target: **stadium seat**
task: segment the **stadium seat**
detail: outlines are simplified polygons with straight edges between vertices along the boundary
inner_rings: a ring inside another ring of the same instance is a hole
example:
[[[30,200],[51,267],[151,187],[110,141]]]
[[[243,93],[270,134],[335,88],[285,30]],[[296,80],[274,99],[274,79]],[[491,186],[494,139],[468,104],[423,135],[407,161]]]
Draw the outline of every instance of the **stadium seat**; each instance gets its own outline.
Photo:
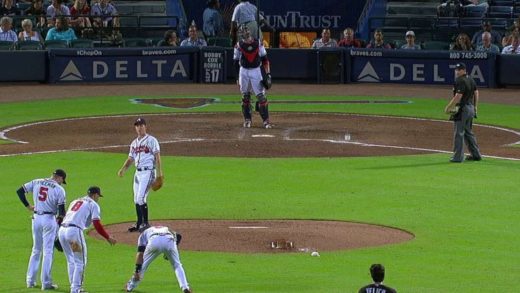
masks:
[[[15,43],[10,41],[0,41],[0,50],[13,50],[15,47]]]
[[[514,0],[492,0],[494,1],[489,1],[491,6],[513,6],[515,2]]]
[[[208,46],[213,46],[228,47],[232,47],[232,41],[230,38],[224,37],[211,37],[209,38],[208,39]]]
[[[45,43],[45,47],[46,49],[51,48],[69,48],[69,42],[64,40],[46,40]]]
[[[94,47],[93,40],[85,39],[78,39],[71,41],[70,46],[72,48],[92,48]]]
[[[124,47],[147,47],[148,45],[147,41],[145,39],[139,38],[129,38],[124,40]]]
[[[467,17],[479,17],[481,18],[485,16],[486,12],[486,7],[478,6],[468,6],[464,7],[464,16]]]
[[[16,49],[19,50],[43,50],[43,46],[41,42],[37,41],[20,41],[16,43]]]
[[[441,41],[426,41],[424,44],[424,50],[449,50],[449,46],[450,44],[449,42]]]
[[[511,18],[512,16],[513,7],[511,6],[491,6],[490,8],[489,6],[488,15],[486,15],[490,18]]]

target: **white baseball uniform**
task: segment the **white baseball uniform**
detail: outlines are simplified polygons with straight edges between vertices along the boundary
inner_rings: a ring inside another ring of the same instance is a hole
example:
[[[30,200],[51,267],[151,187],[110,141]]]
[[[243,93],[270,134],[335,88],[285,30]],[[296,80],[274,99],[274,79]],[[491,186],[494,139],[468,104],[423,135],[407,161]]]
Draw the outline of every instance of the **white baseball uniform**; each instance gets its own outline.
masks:
[[[145,247],[142,268],[140,272],[140,281],[135,281],[133,275],[127,284],[127,291],[132,291],[141,282],[148,267],[159,255],[163,254],[169,260],[172,267],[173,268],[181,290],[189,289],[189,285],[181,262],[176,242],[176,234],[169,231],[168,227],[157,226],[153,226],[142,232],[138,239],[138,247]]]
[[[134,175],[133,192],[134,190],[134,200],[135,204],[142,205],[146,204],[150,187],[155,178],[155,154],[160,153],[160,148],[158,140],[154,137],[148,134],[146,134],[143,138],[139,139],[139,137],[133,140],[130,146],[129,156],[134,160],[136,171]]]
[[[251,87],[256,97],[260,94],[265,94],[265,89],[261,83],[262,75],[260,67],[261,65],[260,58],[268,55],[262,43],[257,40],[253,40],[250,44],[246,42],[242,41],[238,42],[234,49],[233,59],[240,62],[239,80],[240,90],[242,94],[248,93]]]
[[[65,205],[66,195],[64,188],[57,182],[50,178],[45,179],[36,179],[22,185],[26,194],[32,191],[34,204],[34,215],[32,221],[33,246],[29,262],[26,281],[28,286],[35,286],[40,260],[42,250],[43,248],[43,256],[41,274],[42,287],[50,287],[52,283],[51,273],[53,260],[54,244],[58,227],[55,216],[58,212],[58,205]]]
[[[83,230],[89,227],[93,220],[100,220],[100,207],[92,198],[86,196],[75,200],[71,203],[64,219],[62,225],[59,229],[59,239],[67,260],[69,281],[71,285],[71,293],[75,293],[80,292],[83,281],[83,276],[87,260],[87,248],[83,232]]]

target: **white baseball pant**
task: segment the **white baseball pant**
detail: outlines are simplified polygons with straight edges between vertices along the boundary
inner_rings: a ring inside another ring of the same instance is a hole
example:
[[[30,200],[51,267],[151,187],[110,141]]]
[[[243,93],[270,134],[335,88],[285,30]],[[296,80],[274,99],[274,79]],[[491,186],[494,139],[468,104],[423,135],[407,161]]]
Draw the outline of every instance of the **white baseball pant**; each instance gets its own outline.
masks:
[[[37,275],[39,267],[41,254],[43,249],[43,255],[41,273],[41,277],[42,287],[50,287],[52,284],[52,278],[51,273],[53,261],[54,243],[58,226],[54,214],[41,214],[43,215],[34,214],[32,222],[32,228],[33,244],[32,251],[29,262],[26,281],[28,286],[32,286],[36,284]]]
[[[58,234],[60,242],[63,248],[63,251],[66,257],[68,266],[68,276],[71,290],[69,291],[72,293],[79,293],[83,282],[84,272],[87,262],[87,248],[83,232],[80,228],[71,226],[67,227],[60,227]]]
[[[133,192],[134,190],[134,203],[139,205],[143,205],[147,203],[147,197],[149,193],[150,187],[155,178],[155,170],[145,170],[141,171],[136,171],[134,175]]]
[[[251,87],[256,97],[260,94],[265,94],[265,90],[261,83],[262,77],[261,71],[260,67],[254,68],[248,68],[240,67],[239,76],[239,80],[240,90],[242,94],[248,93]]]

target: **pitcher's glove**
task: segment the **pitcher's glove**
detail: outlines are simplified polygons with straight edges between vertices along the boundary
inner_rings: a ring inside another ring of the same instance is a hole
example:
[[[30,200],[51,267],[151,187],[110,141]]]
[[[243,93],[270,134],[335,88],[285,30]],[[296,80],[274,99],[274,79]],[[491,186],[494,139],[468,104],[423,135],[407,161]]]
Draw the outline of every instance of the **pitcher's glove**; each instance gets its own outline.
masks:
[[[262,84],[265,89],[268,90],[272,87],[272,80],[271,75],[270,73],[266,73],[263,77],[261,81]]]
[[[164,180],[163,176],[159,176],[159,178],[158,176],[152,184],[151,187],[153,191],[157,191],[158,190],[163,186],[163,182]]]
[[[54,247],[57,251],[62,252],[63,252],[63,249],[61,244],[58,238],[56,238],[54,242]]]

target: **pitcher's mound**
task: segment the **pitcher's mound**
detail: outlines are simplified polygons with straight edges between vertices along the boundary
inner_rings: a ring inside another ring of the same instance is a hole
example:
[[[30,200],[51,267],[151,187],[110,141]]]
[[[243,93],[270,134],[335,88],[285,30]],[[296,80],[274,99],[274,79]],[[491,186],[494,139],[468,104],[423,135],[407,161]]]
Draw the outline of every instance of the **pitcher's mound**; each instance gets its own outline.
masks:
[[[182,235],[182,241],[180,245],[181,250],[251,253],[304,252],[313,250],[322,251],[333,251],[385,245],[408,241],[414,238],[412,234],[399,229],[381,226],[360,223],[336,221],[288,220],[255,220],[243,221],[221,220],[156,220],[150,224],[157,226],[166,226]],[[122,223],[106,226],[107,230],[121,243],[136,245],[139,233],[131,233],[126,230],[133,223]],[[89,234],[97,239],[103,239],[95,230],[91,230]]]

